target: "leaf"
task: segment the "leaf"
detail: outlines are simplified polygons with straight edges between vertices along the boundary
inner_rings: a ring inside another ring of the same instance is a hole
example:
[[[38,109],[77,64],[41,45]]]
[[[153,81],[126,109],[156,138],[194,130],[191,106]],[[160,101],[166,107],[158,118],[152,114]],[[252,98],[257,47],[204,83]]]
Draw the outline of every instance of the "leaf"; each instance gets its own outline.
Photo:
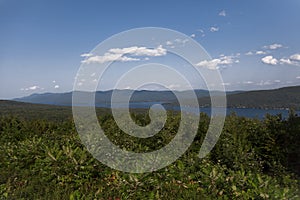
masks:
[[[48,151],[48,153],[47,153],[52,160],[57,161],[55,157]]]
[[[232,187],[233,191],[236,191],[237,189],[237,188],[234,184]]]

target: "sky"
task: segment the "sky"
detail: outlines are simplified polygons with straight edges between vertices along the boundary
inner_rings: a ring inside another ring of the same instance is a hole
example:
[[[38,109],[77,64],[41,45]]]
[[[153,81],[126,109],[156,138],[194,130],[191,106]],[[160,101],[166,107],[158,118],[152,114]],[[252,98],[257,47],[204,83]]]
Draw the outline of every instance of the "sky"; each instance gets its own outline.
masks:
[[[150,27],[161,27],[181,32],[197,42],[208,52],[213,60],[204,60],[196,64],[196,67],[220,71],[226,90],[252,90],[278,88],[287,86],[300,85],[300,28],[299,24],[300,14],[300,1],[296,0],[262,0],[240,1],[236,0],[228,1],[217,0],[197,1],[180,1],[170,0],[160,1],[156,0],[150,1],[127,0],[93,1],[59,1],[29,0],[25,1],[9,0],[0,0],[0,99],[10,99],[29,95],[33,93],[60,92],[67,92],[72,91],[75,77],[79,68],[84,61],[90,59],[99,62],[106,62],[107,57],[100,55],[94,57],[89,54],[99,43],[116,34],[133,28]],[[174,43],[174,41],[167,41],[153,49],[144,49],[140,46],[117,47],[119,52],[108,50],[110,56],[121,55],[116,61],[123,65],[133,64],[137,61],[136,57],[129,57],[126,55],[155,57],[156,61],[162,61],[165,55],[164,51]],[[122,75],[123,67],[116,65],[109,73]],[[110,88],[109,84],[103,84],[101,89],[105,90]],[[178,86],[178,90],[183,89]]]

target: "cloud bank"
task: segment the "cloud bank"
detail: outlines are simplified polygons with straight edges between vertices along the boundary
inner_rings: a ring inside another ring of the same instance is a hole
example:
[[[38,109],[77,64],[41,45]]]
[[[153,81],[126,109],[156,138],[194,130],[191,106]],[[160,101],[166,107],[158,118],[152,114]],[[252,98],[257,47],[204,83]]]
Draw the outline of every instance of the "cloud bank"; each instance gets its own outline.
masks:
[[[108,50],[108,52],[103,55],[82,54],[81,57],[85,57],[86,59],[81,62],[84,63],[88,64],[92,63],[103,63],[117,61],[125,62],[132,61],[138,61],[142,59],[137,57],[145,56],[152,57],[162,56],[166,55],[167,51],[167,50],[162,47],[162,45],[157,46],[159,47],[153,49],[149,48],[143,47],[134,46],[125,48],[115,48]],[[136,57],[131,57],[134,56]]]

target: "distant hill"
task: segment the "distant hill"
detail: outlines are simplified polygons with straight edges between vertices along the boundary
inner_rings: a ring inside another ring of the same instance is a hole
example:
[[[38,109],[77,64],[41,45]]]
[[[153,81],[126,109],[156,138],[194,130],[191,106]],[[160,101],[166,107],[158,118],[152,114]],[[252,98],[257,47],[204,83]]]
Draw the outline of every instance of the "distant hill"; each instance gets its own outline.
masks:
[[[246,91],[239,91],[227,92],[227,103],[228,107],[241,108],[262,108],[266,109],[277,108],[291,108],[300,109],[300,86],[295,86],[291,87],[287,87],[276,89],[268,90]],[[175,105],[178,104],[176,96],[170,91],[150,91],[144,90],[140,91],[124,90],[114,90],[120,97],[118,100],[122,103],[127,95],[133,92],[133,94],[130,101],[135,103],[144,102],[161,102],[167,104]],[[72,92],[66,93],[55,93],[33,94],[29,96],[13,100],[15,101],[42,104],[70,106],[72,105]],[[106,107],[110,105],[110,102],[113,91],[109,90],[110,91],[97,91],[95,97],[96,106],[101,107]],[[208,107],[210,103],[209,91],[205,90],[194,90],[198,98],[200,106],[204,107]],[[175,94],[179,94],[183,96],[188,103],[191,91],[175,91]],[[220,92],[213,92],[216,96]],[[80,92],[84,97],[84,93]]]
[[[227,97],[228,101],[227,103],[228,107],[237,107],[260,108],[291,108],[300,109],[300,86],[294,86],[292,87],[287,87],[276,89],[270,90],[266,90],[252,91],[236,94],[228,95]]]
[[[119,97],[119,102],[125,102],[125,97],[129,96],[133,91],[133,94],[130,100],[132,102],[156,102],[173,103],[177,103],[177,99],[172,91],[153,91],[143,90],[139,91],[125,90],[115,90]],[[72,105],[72,91],[67,93],[54,93],[34,94],[25,97],[13,99],[15,101],[31,103],[55,105],[70,106]],[[111,99],[113,90],[107,91],[97,91],[95,96],[96,102],[95,100],[96,105],[110,104]],[[207,97],[209,96],[209,92],[206,90],[195,90],[196,95],[198,98]],[[189,100],[190,96],[191,91],[175,91],[176,94],[179,94]],[[229,94],[238,93],[239,91],[229,92]],[[82,94],[83,96],[86,95],[85,92],[77,92]],[[220,92],[214,92],[216,95]]]
[[[0,100],[0,117],[5,116],[15,116],[21,119],[30,120],[47,120],[57,122],[64,122],[69,119],[73,119],[72,111],[72,107],[68,106],[44,105],[46,104],[36,104],[20,102],[8,100]],[[97,108],[96,111],[99,116],[102,115],[110,114],[111,113],[109,109],[105,108]],[[137,112],[140,110],[134,110]]]
[[[16,116],[20,118],[23,118],[27,120],[35,119],[56,121],[63,121],[67,119],[71,119],[72,117],[72,111],[71,107],[63,106],[45,105],[28,103],[12,101],[8,100],[0,100],[0,117],[3,116]]]
[[[295,86],[291,87],[287,87],[276,89],[268,90],[264,90],[250,91],[227,95],[227,107],[236,108],[255,108],[268,109],[277,108],[281,109],[286,108],[293,108],[299,110],[300,108],[300,86]],[[210,105],[210,97],[199,98],[200,105]]]

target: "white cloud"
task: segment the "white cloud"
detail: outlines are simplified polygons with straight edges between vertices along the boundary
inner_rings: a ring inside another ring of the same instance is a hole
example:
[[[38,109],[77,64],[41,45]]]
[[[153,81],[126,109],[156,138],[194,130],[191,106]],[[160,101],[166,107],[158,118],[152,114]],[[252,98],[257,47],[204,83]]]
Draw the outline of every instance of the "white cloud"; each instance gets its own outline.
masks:
[[[190,40],[186,39],[182,39],[178,38],[174,40],[174,42],[179,43],[184,45],[184,44]]]
[[[280,83],[282,81],[278,80],[274,80],[275,83]]]
[[[32,86],[27,89],[31,90],[36,90],[40,88],[41,87],[34,85],[36,86]]]
[[[215,59],[209,60],[205,60],[200,62],[196,64],[196,66],[201,67],[205,67],[205,68],[213,70],[221,68],[219,67],[221,66],[226,66],[234,64],[232,63],[237,63],[240,61],[238,60],[237,60],[235,56],[227,56],[221,55],[221,57]]]
[[[200,67],[204,67],[212,70],[218,69],[218,64],[222,61],[219,59],[213,59],[209,61],[207,60],[202,61],[196,64],[196,66]]]
[[[79,56],[84,57],[90,57],[94,55],[90,53],[89,53],[84,53]]]
[[[284,58],[280,59],[280,64],[285,64],[297,66],[300,66],[300,54],[295,54],[293,55],[292,55],[288,58]]]
[[[210,28],[211,33],[212,32],[216,32],[219,31],[219,27],[214,27],[214,26]]]
[[[126,56],[122,56],[122,54],[117,54],[105,53],[104,56],[94,56],[90,57],[83,61],[81,62],[84,63],[88,63],[86,64],[93,63],[102,63],[116,61],[124,61],[122,62],[131,61],[137,61],[140,59],[136,58],[131,58]]]
[[[88,57],[81,63],[88,63],[86,64],[93,63],[101,63],[117,61],[125,62],[132,61],[137,61],[141,60],[140,58],[130,57],[128,56],[153,56],[153,57],[166,55],[167,51],[167,50],[162,47],[162,45],[157,46],[159,47],[153,49],[144,47],[138,47],[136,46],[124,48],[114,48],[109,50],[108,52],[101,56],[97,55]]]
[[[123,89],[128,90],[134,89],[132,87],[128,86]]]
[[[26,91],[32,91],[39,90],[43,90],[44,88],[39,87],[41,86],[33,85],[35,86],[31,86],[27,88],[22,88],[19,90]]]
[[[300,79],[300,76],[297,76],[296,79]]]
[[[290,58],[291,59],[296,61],[300,61],[300,54],[293,54],[295,55],[291,55]]]
[[[253,84],[255,82],[249,81],[245,81],[242,83],[247,84]]]
[[[189,37],[194,38],[197,36],[195,34],[190,34],[192,35]]]
[[[272,84],[270,80],[264,81],[265,80],[261,80],[260,82],[255,85],[263,86],[266,85],[271,85]]]
[[[265,64],[273,65],[277,65],[278,64],[278,60],[272,56],[267,56],[261,59],[261,61]]]
[[[172,43],[174,42],[168,41],[167,40],[166,45],[170,46],[174,44]]]
[[[263,48],[273,50],[277,50],[275,49],[281,48],[284,46],[281,44],[273,43],[275,44],[268,45],[263,47]]]
[[[226,86],[230,86],[232,84],[228,83],[223,83],[220,85]]]
[[[258,55],[263,55],[268,54],[264,51],[256,51],[255,54]]]
[[[181,85],[177,84],[172,84],[167,87],[168,88],[172,90],[173,89],[177,89],[181,87]]]
[[[109,53],[116,54],[122,54],[120,55],[128,54],[136,56],[161,56],[166,55],[167,50],[163,48],[162,45],[160,45],[156,48],[152,49],[144,47],[139,47],[135,46],[126,48],[117,48],[111,49],[110,48]]]
[[[56,83],[55,79],[54,81],[53,79],[52,83]]]
[[[220,11],[218,15],[221,16],[225,17],[226,16],[226,12],[227,11],[223,10],[221,12]]]
[[[201,37],[205,37],[205,34],[204,30],[200,29],[197,30],[201,33]]]
[[[58,85],[55,85],[54,88],[57,89],[61,86]]]
[[[286,64],[293,65],[293,61],[291,61],[291,60],[287,58],[286,60],[286,58],[282,58],[281,60],[280,58],[280,64]]]
[[[255,55],[264,55],[268,53],[266,51],[258,50],[256,51],[250,51],[244,54],[248,56]]]

